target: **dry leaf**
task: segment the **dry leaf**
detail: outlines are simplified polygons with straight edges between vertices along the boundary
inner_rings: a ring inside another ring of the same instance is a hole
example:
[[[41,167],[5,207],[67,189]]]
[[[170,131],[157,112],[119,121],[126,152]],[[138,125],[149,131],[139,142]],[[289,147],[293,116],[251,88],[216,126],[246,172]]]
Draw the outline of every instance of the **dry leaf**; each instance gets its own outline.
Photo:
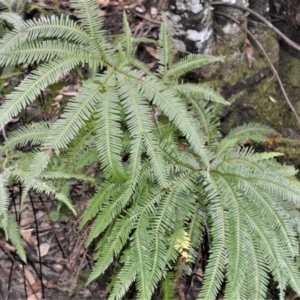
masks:
[[[196,268],[198,269],[194,272],[195,274],[196,276],[197,274],[197,278],[201,283],[203,280],[203,278],[204,276],[202,268]]]
[[[20,226],[23,227],[27,226],[34,222],[34,217],[30,217],[26,218],[22,218],[20,222]]]
[[[28,268],[25,267],[24,270],[24,274],[27,279],[27,281],[31,284],[32,284],[36,281],[35,280],[32,274],[28,269]]]
[[[63,99],[63,95],[60,94],[56,96],[53,100],[56,101],[61,101]]]
[[[157,8],[153,7],[150,8],[150,13],[153,18],[156,18],[158,16],[158,12]]]
[[[37,281],[33,283],[26,287],[27,291],[31,293],[36,293],[40,291],[41,289],[41,282],[39,281]]]
[[[66,91],[68,92],[64,92],[63,95],[68,96],[77,96],[78,94],[78,92],[76,91]]]
[[[32,242],[31,238],[32,240],[32,233],[33,229],[22,229],[21,232],[23,238],[26,242],[30,243]]]
[[[109,0],[98,0],[98,4],[100,4],[102,8],[105,7],[107,7],[109,3]]]
[[[254,59],[253,56],[253,51],[254,53],[253,49],[252,45],[251,45],[249,40],[247,38],[245,45],[246,59],[247,57],[248,67],[250,68],[252,67],[252,63]]]
[[[152,48],[154,47],[145,46],[146,51],[152,56],[157,59],[158,57],[156,49]]]
[[[61,273],[63,270],[63,266],[60,264],[56,264],[52,265],[52,267],[56,272]]]
[[[41,257],[42,257],[48,254],[50,247],[51,246],[47,243],[41,243],[39,249],[40,247],[40,253]]]

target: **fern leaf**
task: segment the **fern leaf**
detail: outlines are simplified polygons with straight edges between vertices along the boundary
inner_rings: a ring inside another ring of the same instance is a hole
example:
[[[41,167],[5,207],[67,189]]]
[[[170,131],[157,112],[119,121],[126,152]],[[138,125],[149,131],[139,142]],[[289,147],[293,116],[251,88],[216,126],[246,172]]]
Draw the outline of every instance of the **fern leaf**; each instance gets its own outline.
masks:
[[[118,273],[118,275],[116,281],[110,294],[108,299],[110,300],[119,299],[121,300],[125,294],[128,290],[130,286],[134,281],[136,279],[136,275],[139,269],[138,263],[135,259],[134,250],[132,249],[128,249],[124,254],[124,258],[121,260],[124,260],[124,265]]]
[[[166,188],[168,185],[167,171],[166,164],[163,157],[161,152],[157,141],[156,141],[154,136],[150,133],[143,135],[144,145],[145,143],[146,152],[149,156],[150,161],[152,166],[153,173],[161,187]]]
[[[171,79],[172,78],[177,78],[182,76],[188,72],[201,67],[210,63],[224,61],[224,57],[218,57],[206,55],[196,54],[189,54],[189,55],[182,59],[178,62],[172,65],[166,73],[165,78]]]
[[[149,256],[150,252],[149,245],[148,247],[149,236],[147,228],[149,219],[144,213],[144,216],[140,218],[136,228],[135,237],[133,244],[135,248],[136,256],[137,261],[139,266],[139,270],[137,273],[137,279],[138,298],[147,300],[147,299],[151,300],[151,287],[149,281],[150,270],[152,269],[151,261]]]
[[[95,105],[97,101],[100,101],[103,97],[99,90],[99,85],[94,83],[88,83],[87,85],[86,83],[78,96],[73,98],[68,103],[62,118],[57,121],[53,126],[44,144],[45,147],[52,147],[57,153],[61,149],[66,148],[68,144],[74,138],[81,128],[85,123],[91,116],[95,109]]]
[[[226,101],[224,99],[220,94],[205,84],[204,84],[183,83],[185,84],[179,84],[173,85],[168,89],[173,90],[181,95],[183,95],[188,98],[192,97],[198,101],[201,100],[208,100],[213,102],[220,103],[226,105],[230,104]]]
[[[13,25],[15,29],[16,28],[19,29],[23,27],[24,22],[22,18],[19,14],[12,12],[5,12],[5,11],[0,13],[0,19],[1,19]]]
[[[5,63],[5,59],[6,55],[18,48],[26,41],[32,41],[37,39],[50,38],[50,39],[54,37],[57,39],[72,41],[79,44],[88,46],[91,50],[91,52],[98,52],[97,48],[93,47],[94,43],[91,37],[73,21],[63,16],[59,18],[56,16],[52,16],[49,18],[44,18],[29,20],[25,22],[20,30],[16,29],[6,34],[0,41],[0,64]]]
[[[16,250],[22,261],[26,263],[26,254],[24,248],[25,248],[24,243],[21,236],[20,227],[15,220],[13,216],[9,215],[8,216],[8,236]]]
[[[198,298],[199,300],[210,299],[215,299],[219,290],[224,279],[223,270],[225,269],[226,255],[225,245],[222,242],[214,244],[210,252],[210,257],[205,272],[204,278],[204,282],[202,287],[201,292]]]
[[[109,48],[104,37],[104,32],[102,29],[102,21],[99,15],[99,7],[97,2],[93,0],[71,0],[72,3],[76,11],[76,13],[83,25],[84,30],[88,33],[91,38],[92,43],[101,55],[101,59],[107,59],[109,51]]]
[[[5,140],[4,148],[12,149],[16,147],[23,147],[29,143],[32,145],[41,145],[49,133],[49,131],[52,125],[51,123],[41,122],[38,123],[35,123],[22,126],[21,128],[11,133],[6,141]]]
[[[158,49],[157,49],[159,64],[161,65],[158,70],[162,77],[165,77],[165,75],[172,62],[174,53],[174,48],[172,42],[170,33],[167,26],[167,19],[166,14],[162,14],[162,22],[159,34]]]
[[[111,197],[116,197],[117,195],[123,187],[119,184],[114,182],[109,182],[107,181],[100,185],[97,191],[94,195],[89,201],[88,205],[86,208],[79,227],[81,230],[85,224],[99,213],[101,208],[104,203],[108,202]]]
[[[128,61],[130,61],[132,56],[133,50],[133,39],[131,33],[131,32],[127,18],[125,11],[123,13],[123,29],[125,37],[125,50],[126,56]]]
[[[227,138],[234,138],[238,137],[241,142],[244,139],[249,138],[251,139],[256,136],[261,136],[275,133],[275,131],[270,127],[266,125],[263,125],[259,123],[249,123],[241,126],[239,126],[233,129],[228,133]]]
[[[6,239],[8,239],[8,217],[9,211],[8,213],[9,200],[9,196],[7,188],[8,180],[8,176],[4,173],[5,174],[0,174],[0,214],[1,224],[3,229],[5,233]]]
[[[81,63],[89,63],[90,65],[94,65],[99,64],[99,58],[97,54],[93,54],[90,49],[83,46],[59,41],[55,41],[51,40],[49,41],[44,41],[26,42],[22,44],[17,48],[11,51],[5,55],[5,60],[2,65],[19,64],[25,63],[30,64],[34,62],[38,63],[52,60],[56,58],[68,58],[71,56],[76,56],[77,58],[81,58]]]
[[[76,58],[72,57],[61,60],[61,59],[48,63],[42,66],[37,70],[32,72],[10,95],[4,102],[1,107],[0,124],[0,128],[2,128],[10,121],[12,117],[16,116],[19,112],[29,104],[33,102],[40,93],[42,91],[49,85],[56,82],[62,75],[73,69],[77,65],[81,62]]]
[[[204,147],[205,139],[201,139],[200,135],[198,133],[195,129],[195,126],[188,113],[185,105],[175,94],[170,91],[166,90],[164,91],[165,87],[159,82],[154,78],[146,76],[142,81],[140,87],[143,92],[147,97],[149,99],[153,99],[153,103],[162,111],[168,116],[170,120],[174,122],[177,128],[184,134],[194,150],[202,159],[206,165],[209,165],[209,159],[212,157]]]
[[[110,235],[109,240],[105,244],[98,252],[96,256],[97,262],[86,284],[88,284],[98,277],[104,272],[113,260],[115,255],[116,256],[119,254],[127,240],[135,222],[135,217],[125,218],[121,218],[116,222],[114,227]],[[140,267],[139,263],[137,266]]]
[[[120,115],[118,114],[119,108],[119,100],[117,92],[114,87],[115,86],[109,84],[106,88],[105,94],[102,100],[97,105],[96,124],[96,145],[103,168],[108,176],[113,178],[113,180],[122,181],[126,179],[124,168],[121,161],[121,148],[122,144],[121,142],[122,132],[120,127],[121,121]]]

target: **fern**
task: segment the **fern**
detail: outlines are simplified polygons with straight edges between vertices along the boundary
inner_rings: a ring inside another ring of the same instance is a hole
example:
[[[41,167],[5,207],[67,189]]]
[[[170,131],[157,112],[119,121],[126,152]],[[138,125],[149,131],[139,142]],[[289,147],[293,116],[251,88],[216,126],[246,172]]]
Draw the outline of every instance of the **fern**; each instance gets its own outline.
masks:
[[[179,83],[183,75],[206,64],[220,62],[223,58],[190,54],[174,63],[174,51],[165,15],[157,44],[159,63],[158,72],[152,73],[135,58],[135,47],[139,41],[132,38],[127,20],[124,13],[124,37],[114,49],[106,39],[94,0],[72,0],[78,19],[77,23],[64,16],[28,21],[6,34],[0,42],[0,65],[4,67],[26,63],[38,66],[6,98],[0,109],[0,129],[36,99],[43,90],[76,68],[90,68],[90,79],[84,79],[78,95],[69,100],[60,118],[52,124],[43,122],[28,124],[10,134],[0,149],[0,204],[1,226],[24,261],[25,255],[17,225],[9,213],[8,187],[12,181],[20,181],[24,186],[24,197],[29,190],[54,195],[60,204],[76,213],[68,194],[71,179],[87,181],[95,186],[96,190],[82,216],[80,229],[92,223],[86,246],[96,241],[95,265],[87,283],[97,279],[115,259],[119,261],[109,299],[122,299],[132,284],[136,284],[138,299],[150,299],[160,285],[165,299],[171,299],[174,294],[177,265],[180,260],[181,272],[190,273],[206,227],[210,243],[210,251],[199,299],[215,299],[223,287],[226,299],[265,297],[270,274],[277,283],[282,299],[287,285],[300,295],[300,274],[295,264],[299,256],[299,203],[300,186],[295,178],[296,170],[292,167],[282,166],[274,160],[278,153],[256,153],[251,147],[245,148],[245,140],[261,141],[266,139],[265,135],[273,132],[272,128],[253,123],[233,129],[225,138],[221,138],[217,114],[217,105],[227,104],[219,94],[204,84]],[[101,166],[101,175],[94,179],[86,171],[97,164]],[[33,148],[28,154],[20,150],[28,143]]]

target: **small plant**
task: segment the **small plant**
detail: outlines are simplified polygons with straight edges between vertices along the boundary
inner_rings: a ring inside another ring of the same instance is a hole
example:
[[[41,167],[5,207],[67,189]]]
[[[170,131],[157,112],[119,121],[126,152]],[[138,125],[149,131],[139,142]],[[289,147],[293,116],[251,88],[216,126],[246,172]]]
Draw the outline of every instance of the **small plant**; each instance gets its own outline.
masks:
[[[38,65],[5,100],[0,109],[0,129],[37,98],[44,89],[78,66],[90,67],[90,77],[83,81],[79,95],[69,100],[61,117],[55,123],[45,122],[28,124],[11,134],[0,149],[1,174],[0,179],[0,202],[1,226],[16,247],[23,260],[25,256],[17,226],[8,212],[9,200],[7,188],[13,180],[21,182],[24,188],[23,199],[29,190],[55,195],[57,200],[74,210],[68,195],[70,180],[75,178],[93,183],[98,188],[84,212],[80,228],[93,221],[86,247],[95,239],[97,243],[95,258],[96,263],[87,283],[97,279],[115,259],[119,264],[109,299],[121,299],[133,283],[137,287],[138,299],[150,299],[160,284],[165,299],[172,299],[174,292],[172,273],[179,261],[182,272],[189,273],[205,231],[209,238],[210,254],[199,299],[215,299],[223,283],[225,283],[225,299],[260,299],[265,297],[270,274],[277,283],[283,300],[286,287],[290,285],[300,296],[300,276],[296,261],[299,255],[299,214],[296,208],[300,203],[300,188],[294,168],[280,165],[274,159],[279,153],[255,153],[252,148],[243,146],[245,139],[264,140],[266,135],[274,132],[270,127],[252,123],[234,129],[223,139],[219,133],[217,107],[227,104],[220,95],[204,84],[181,83],[180,78],[189,71],[209,63],[220,62],[222,58],[190,54],[177,62],[174,61],[174,51],[165,16],[160,30],[158,49],[159,66],[156,73],[150,72],[144,64],[135,59],[134,51],[137,40],[133,39],[124,14],[124,38],[115,48],[107,42],[98,14],[96,0],[73,0],[73,4],[81,25],[65,17],[52,17],[28,21],[4,36],[0,43],[0,66],[34,64]],[[86,168],[99,162],[104,176],[95,179],[83,174]],[[24,153],[16,147],[28,144],[35,146],[34,152]]]

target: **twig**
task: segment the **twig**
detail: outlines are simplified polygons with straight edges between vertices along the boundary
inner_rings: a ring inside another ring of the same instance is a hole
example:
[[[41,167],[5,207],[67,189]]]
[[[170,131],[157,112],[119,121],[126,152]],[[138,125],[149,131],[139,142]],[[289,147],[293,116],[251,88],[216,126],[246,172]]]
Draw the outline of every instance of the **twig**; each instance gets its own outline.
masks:
[[[245,7],[238,5],[228,3],[220,2],[211,2],[213,3],[209,3],[213,6],[227,6],[237,8],[248,12],[257,18],[264,23],[271,29],[275,32],[289,45],[295,49],[300,52],[300,45],[296,43],[291,40],[284,34],[274,26],[273,25],[273,24],[268,21],[262,16],[253,10],[247,7]]]
[[[300,126],[300,118],[297,113],[288,96],[278,73],[271,60],[265,50],[261,44],[251,32],[251,31],[241,24],[241,22],[235,18],[231,16],[219,12],[215,12],[215,14],[221,15],[225,17],[230,19],[236,23],[247,32],[247,33],[251,38],[257,45],[260,50],[261,50],[269,64],[277,80],[283,95],[289,107],[295,116]]]

